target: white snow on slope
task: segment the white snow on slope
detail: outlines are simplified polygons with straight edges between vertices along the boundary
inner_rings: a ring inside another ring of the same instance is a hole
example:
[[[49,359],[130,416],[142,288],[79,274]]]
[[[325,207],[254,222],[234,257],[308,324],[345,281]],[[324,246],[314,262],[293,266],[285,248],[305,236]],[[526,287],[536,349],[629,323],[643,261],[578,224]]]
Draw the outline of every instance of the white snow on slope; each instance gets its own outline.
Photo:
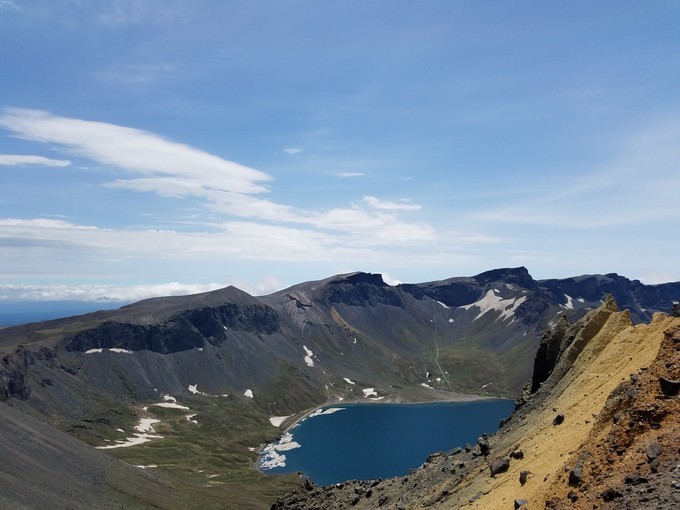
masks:
[[[356,384],[353,381],[346,377],[344,379],[348,384],[352,385]]]
[[[481,299],[474,303],[459,307],[468,310],[473,307],[477,307],[480,311],[473,321],[478,319],[488,312],[493,310],[502,312],[501,313],[500,319],[504,320],[509,318],[514,312],[527,298],[523,296],[519,298],[515,298],[503,299],[495,294],[495,290],[489,290]]]
[[[362,390],[364,394],[365,397],[374,396],[378,396],[374,388],[367,388]]]
[[[448,306],[444,303],[440,301],[435,301],[444,308],[446,309],[450,309],[449,306]]]
[[[188,387],[188,391],[194,394],[203,394],[197,388],[197,384],[193,385],[189,385]]]
[[[181,405],[174,402],[164,402],[160,403],[151,404],[157,407],[168,408],[184,410],[190,410],[190,408],[186,406]]]
[[[244,397],[245,396],[252,399],[253,397],[254,399],[253,393],[251,389],[247,389],[244,393]]]
[[[107,350],[115,353],[120,353],[131,354],[134,352],[129,350],[118,348],[111,348]],[[102,348],[93,348],[95,349],[90,349],[84,352],[87,354],[102,353],[104,349]]]
[[[275,427],[280,427],[281,425],[286,419],[290,417],[291,416],[273,416],[269,418],[270,423]]]
[[[267,470],[279,467],[285,467],[286,456],[278,453],[282,451],[287,451],[301,446],[300,444],[294,441],[291,433],[287,432],[281,438],[278,442],[269,444],[262,450],[262,459],[260,465],[261,469]]]
[[[307,418],[311,418],[323,415],[329,415],[342,410],[346,409],[347,408],[342,408],[334,407],[332,408],[324,409],[320,409],[313,412],[308,415]]]
[[[314,367],[314,362],[312,358],[313,354],[313,352],[304,345],[303,344],[303,348],[306,354],[304,358],[305,363],[310,367]]]
[[[147,418],[141,418],[139,424],[135,428],[138,432],[133,433],[133,437],[127,438],[124,440],[117,440],[115,444],[104,446],[97,446],[96,449],[108,449],[128,447],[143,444],[149,442],[153,439],[162,439],[164,436],[157,435],[152,425],[161,421],[157,419]]]
[[[421,383],[421,386],[426,387],[424,388],[434,389],[434,388],[426,383]]]

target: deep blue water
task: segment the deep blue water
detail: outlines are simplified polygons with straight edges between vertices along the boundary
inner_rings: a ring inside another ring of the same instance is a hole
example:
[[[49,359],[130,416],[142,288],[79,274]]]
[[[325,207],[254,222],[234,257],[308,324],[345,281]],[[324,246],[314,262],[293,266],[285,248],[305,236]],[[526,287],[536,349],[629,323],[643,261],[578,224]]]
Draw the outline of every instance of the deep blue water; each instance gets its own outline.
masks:
[[[485,400],[470,402],[413,404],[358,404],[336,405],[328,408],[342,408],[343,410],[308,418],[290,430],[292,441],[301,444],[297,448],[277,451],[278,455],[285,455],[285,466],[262,470],[272,474],[300,472],[318,484],[326,485],[352,479],[370,479],[404,475],[424,462],[429,454],[476,442],[483,432],[492,433],[498,429],[499,420],[508,416],[514,407],[514,402],[510,400]]]

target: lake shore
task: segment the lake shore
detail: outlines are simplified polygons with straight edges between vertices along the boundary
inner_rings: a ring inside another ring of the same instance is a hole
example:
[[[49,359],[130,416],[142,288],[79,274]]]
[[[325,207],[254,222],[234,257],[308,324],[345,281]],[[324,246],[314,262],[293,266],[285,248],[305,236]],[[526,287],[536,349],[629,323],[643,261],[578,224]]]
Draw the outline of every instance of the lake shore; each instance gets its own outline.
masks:
[[[397,401],[389,402],[359,401],[347,402],[331,402],[291,418],[283,441],[270,443],[263,453],[260,472],[270,474],[303,473],[318,483],[326,484],[345,479],[364,479],[395,476],[405,473],[421,464],[427,455],[472,443],[483,433],[492,433],[497,430],[499,421],[505,419],[514,407],[514,400],[465,395],[464,399],[454,398],[412,402]],[[303,422],[305,418],[333,414],[333,418]],[[324,457],[335,459],[337,462],[325,462]],[[300,429],[291,430],[293,426],[301,425]],[[287,442],[296,446],[289,449]]]
[[[283,436],[288,433],[300,423],[312,414],[316,412],[332,406],[336,407],[346,405],[346,406],[372,404],[387,404],[414,405],[443,403],[470,402],[504,398],[502,397],[452,392],[446,392],[438,390],[434,390],[435,394],[435,398],[423,399],[416,397],[412,399],[405,398],[403,395],[379,400],[363,397],[355,398],[351,400],[329,400],[323,403],[290,416],[283,421],[279,426],[281,430],[280,436],[268,442],[260,444],[255,450],[258,456],[254,466],[260,473],[260,457],[267,446],[277,441]]]

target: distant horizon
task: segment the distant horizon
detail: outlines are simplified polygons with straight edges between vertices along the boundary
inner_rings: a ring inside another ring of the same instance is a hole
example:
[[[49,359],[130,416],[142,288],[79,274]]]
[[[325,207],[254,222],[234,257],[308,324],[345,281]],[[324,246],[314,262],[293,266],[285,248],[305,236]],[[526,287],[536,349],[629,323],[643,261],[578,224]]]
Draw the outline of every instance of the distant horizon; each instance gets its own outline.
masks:
[[[449,275],[439,278],[417,281],[402,281],[393,279],[384,273],[365,271],[352,271],[327,275],[323,277],[287,283],[273,286],[268,290],[261,286],[255,287],[256,292],[232,283],[220,284],[185,284],[174,282],[163,284],[128,286],[117,285],[65,286],[24,286],[0,284],[0,311],[24,303],[46,304],[53,303],[81,305],[86,305],[83,309],[95,304],[120,306],[151,298],[190,295],[213,291],[233,286],[255,297],[268,295],[302,283],[319,281],[345,274],[358,273],[369,273],[380,274],[387,285],[394,286],[405,284],[417,284],[463,277],[472,277],[490,271],[501,269],[513,269],[526,266],[492,268],[473,274],[461,275]],[[673,280],[654,282],[648,282],[612,271],[604,273],[592,273],[574,274],[562,277],[558,276],[537,277],[527,268],[530,275],[534,280],[561,279],[612,274],[617,274],[631,281],[639,281],[645,285],[655,285],[680,282],[680,280]]]
[[[680,281],[680,239],[672,229],[680,220],[680,94],[680,66],[672,65],[680,54],[680,3],[556,2],[547,3],[390,1],[186,2],[182,0],[94,2],[35,2],[0,0],[0,218],[0,301],[20,294],[42,299],[116,297],[132,299],[203,291],[231,285],[257,296],[298,283],[358,270],[384,274],[389,281],[425,282],[453,275],[475,275],[491,268],[525,265],[538,279],[613,272],[648,283]]]

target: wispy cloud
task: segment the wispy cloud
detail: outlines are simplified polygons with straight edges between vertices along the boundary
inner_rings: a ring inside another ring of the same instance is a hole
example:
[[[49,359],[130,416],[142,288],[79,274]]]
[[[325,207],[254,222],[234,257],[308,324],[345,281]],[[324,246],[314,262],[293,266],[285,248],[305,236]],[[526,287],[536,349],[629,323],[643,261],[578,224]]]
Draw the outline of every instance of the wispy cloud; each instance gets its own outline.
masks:
[[[175,65],[168,63],[121,63],[109,65],[109,67],[96,73],[95,78],[101,81],[118,83],[118,84],[129,87],[134,87],[171,80],[177,78],[180,74]]]
[[[302,149],[297,147],[287,147],[283,149],[283,152],[289,155],[294,155],[298,154],[302,152]]]
[[[361,202],[350,207],[312,210],[291,206],[255,196],[270,190],[261,183],[272,180],[268,174],[167,139],[152,133],[106,123],[59,117],[44,111],[8,108],[0,118],[0,124],[23,139],[59,145],[69,153],[115,168],[133,176],[122,178],[105,184],[110,187],[153,193],[168,197],[199,197],[213,211],[237,217],[260,221],[296,224],[295,231],[302,232],[312,227],[327,236],[332,232],[339,236],[336,241],[343,243],[351,239],[358,246],[431,242],[436,239],[436,232],[431,225],[404,220],[399,214],[419,209],[419,205],[403,200],[396,202],[384,201],[372,196],[364,197]]]
[[[535,184],[529,189],[518,189],[508,195],[496,205],[475,213],[470,217],[492,223],[543,226],[565,229],[595,229],[648,224],[680,218],[680,206],[675,192],[680,186],[680,122],[660,122],[652,128],[644,128],[619,142],[618,152],[598,168],[588,172],[557,176],[541,186]]]
[[[13,108],[6,108],[4,114],[0,116],[0,125],[13,132],[22,139],[61,145],[75,155],[85,157],[106,165],[112,165],[130,173],[145,175],[147,184],[157,182],[160,189],[165,188],[165,183],[170,176],[190,187],[198,187],[238,193],[260,193],[267,190],[260,182],[271,180],[270,176],[262,172],[221,158],[148,132],[101,122],[96,122],[55,116],[45,111]]]
[[[46,157],[34,155],[24,155],[0,154],[0,166],[12,166],[35,165],[58,167],[66,167],[72,163],[68,160],[63,160],[51,159]]]
[[[365,174],[362,172],[341,172],[337,174],[338,177],[343,178],[348,178],[364,176]]]
[[[363,197],[362,201],[374,209],[395,211],[398,210],[417,210],[422,209],[420,205],[411,203],[410,201],[404,199],[397,201],[389,201],[381,200],[373,196],[367,196],[369,195]]]
[[[12,10],[20,10],[19,6],[18,6],[14,0],[0,0],[0,11],[1,9]]]

